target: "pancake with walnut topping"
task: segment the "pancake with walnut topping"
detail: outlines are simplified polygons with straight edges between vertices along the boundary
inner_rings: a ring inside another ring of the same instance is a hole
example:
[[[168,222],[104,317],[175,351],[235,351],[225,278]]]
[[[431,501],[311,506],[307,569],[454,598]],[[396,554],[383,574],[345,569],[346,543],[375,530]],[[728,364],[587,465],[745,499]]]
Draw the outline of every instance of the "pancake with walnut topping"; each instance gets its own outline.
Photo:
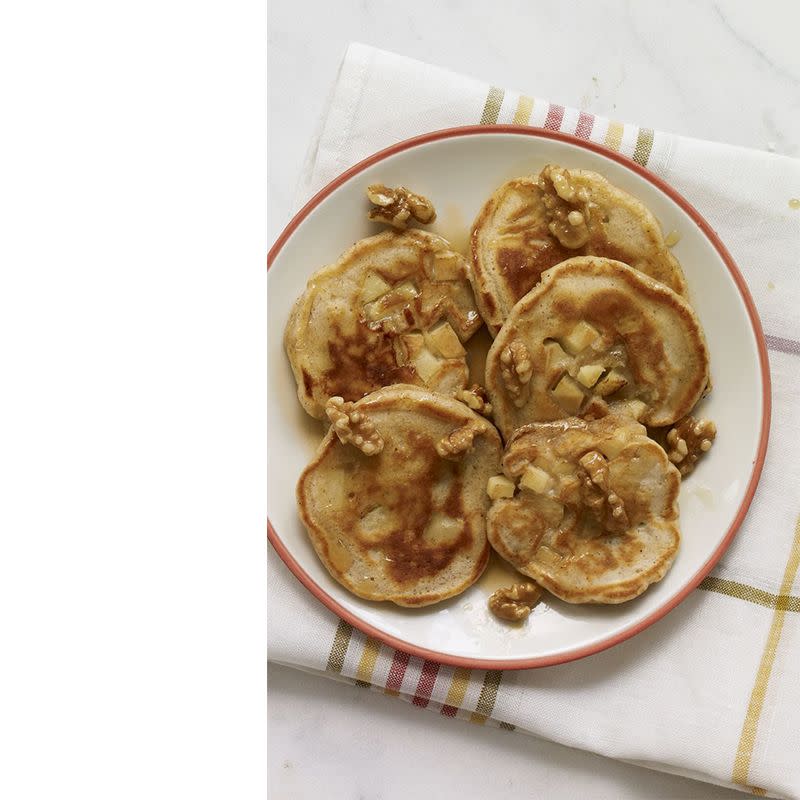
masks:
[[[425,606],[458,594],[477,580],[487,564],[489,549],[484,528],[489,502],[485,490],[488,478],[499,471],[502,445],[495,427],[460,402],[411,385],[396,385],[379,390],[353,403],[332,397],[325,409],[332,423],[315,456],[298,481],[297,494],[299,513],[319,557],[332,576],[355,595],[370,600],[388,600],[402,606]]]
[[[517,428],[528,423],[603,412],[607,405],[635,399],[644,402],[643,422],[654,427],[670,425],[690,412],[704,391],[709,378],[709,358],[705,338],[697,316],[686,300],[659,282],[619,262],[601,258],[579,257],[564,262],[543,273],[541,283],[515,305],[487,355],[485,384],[492,403],[496,423],[506,439]]]
[[[665,575],[674,560],[680,542],[677,501],[681,477],[662,448],[646,436],[646,428],[625,414],[612,414],[590,422],[573,417],[555,422],[532,424],[518,430],[509,441],[503,459],[503,476],[494,477],[488,488],[495,498],[487,517],[487,534],[492,547],[518,570],[560,598],[571,603],[620,603],[634,598]]]
[[[304,409],[314,417],[323,418],[326,401],[334,395],[351,402],[383,386],[398,383],[414,384],[451,395],[465,386],[469,374],[463,344],[481,325],[468,277],[469,263],[440,237],[418,230],[387,232],[361,240],[343,254],[337,262],[315,273],[293,308],[285,333],[285,346],[297,384],[298,397]]]
[[[686,284],[680,265],[667,247],[658,222],[649,210],[635,198],[609,183],[603,176],[588,170],[570,170],[549,164],[539,175],[516,178],[499,187],[484,206],[473,224],[471,239],[474,289],[479,309],[491,333],[495,335],[515,303],[539,282],[542,273],[556,264],[574,256],[593,255],[621,261],[663,283],[681,295],[686,295]]]

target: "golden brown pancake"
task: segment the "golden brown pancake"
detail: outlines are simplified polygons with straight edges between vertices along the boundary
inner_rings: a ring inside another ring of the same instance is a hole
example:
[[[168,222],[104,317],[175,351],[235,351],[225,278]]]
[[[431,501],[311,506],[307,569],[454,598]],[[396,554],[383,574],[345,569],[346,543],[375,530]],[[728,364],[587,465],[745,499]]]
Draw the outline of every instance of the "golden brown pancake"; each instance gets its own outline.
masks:
[[[562,261],[575,256],[594,255],[621,261],[665,284],[682,296],[687,294],[686,284],[680,265],[666,245],[658,222],[649,210],[635,198],[611,184],[599,174],[586,170],[570,170],[549,164],[539,175],[516,178],[502,185],[486,203],[473,224],[471,242],[473,281],[478,307],[491,333],[495,335],[515,303],[538,283],[543,272]]]
[[[485,489],[488,478],[499,471],[502,445],[495,427],[460,402],[412,385],[385,387],[351,404],[333,397],[325,408],[332,424],[317,453],[300,478],[297,488],[298,511],[319,557],[332,576],[355,595],[370,600],[388,600],[403,606],[425,606],[460,593],[481,576],[490,554],[485,532],[485,519],[489,504]]]
[[[463,344],[481,325],[468,277],[469,263],[440,237],[417,229],[401,232],[390,231],[359,241],[334,264],[316,272],[295,304],[286,327],[284,343],[297,384],[298,397],[304,409],[314,417],[323,418],[326,401],[335,395],[351,402],[383,386],[398,383],[419,385],[448,395],[465,387],[468,372]]]
[[[596,413],[615,403],[638,399],[646,405],[641,420],[652,427],[669,425],[689,413],[703,393],[709,374],[709,358],[705,338],[697,316],[684,298],[646,275],[614,260],[581,256],[562,263],[543,274],[541,282],[515,305],[491,346],[486,363],[486,384],[497,426],[507,439],[515,429],[528,423]]]
[[[494,500],[487,518],[487,534],[492,547],[516,568],[561,599],[571,603],[620,603],[635,597],[664,576],[674,560],[680,540],[677,501],[681,477],[660,446],[647,437],[645,427],[624,414],[612,414],[590,422],[573,417],[555,422],[532,424],[518,430],[509,441],[503,459],[503,481],[508,490]]]

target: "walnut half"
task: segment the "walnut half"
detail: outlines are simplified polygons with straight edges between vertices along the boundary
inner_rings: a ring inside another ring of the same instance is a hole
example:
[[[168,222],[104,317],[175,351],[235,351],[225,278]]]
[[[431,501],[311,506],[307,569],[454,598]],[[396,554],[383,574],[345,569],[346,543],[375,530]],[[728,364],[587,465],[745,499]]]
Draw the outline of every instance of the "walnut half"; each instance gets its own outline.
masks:
[[[501,374],[506,388],[514,404],[518,408],[522,407],[528,398],[526,388],[532,377],[532,360],[529,352],[523,341],[513,340],[503,348],[500,357],[500,364]]]
[[[488,395],[484,387],[474,383],[469,389],[463,389],[458,391],[454,397],[464,403],[470,408],[483,416],[490,418],[492,414],[492,405],[488,400]]]
[[[682,477],[688,476],[694,469],[700,457],[710,450],[716,436],[716,426],[712,421],[705,419],[699,419],[692,416],[687,416],[674,425],[666,435],[666,450],[670,461],[678,467]]]
[[[560,167],[545,166],[538,180],[539,185],[543,192],[542,198],[546,210],[548,222],[548,230],[566,249],[579,249],[587,244],[590,234],[585,215],[580,209],[585,207],[589,197],[585,189],[576,189],[571,180],[569,171]]]
[[[527,582],[498,589],[489,597],[488,604],[490,611],[497,617],[504,620],[514,622],[520,622],[528,617],[532,609],[541,599],[542,591],[539,586],[531,582]]]
[[[627,530],[630,525],[623,500],[612,489],[609,482],[609,472],[606,458],[599,451],[589,451],[578,461],[584,472],[581,476],[584,502],[601,527],[607,532],[618,533]]]
[[[387,224],[398,229],[405,229],[411,218],[423,224],[427,224],[435,220],[436,214],[433,204],[425,197],[417,194],[402,186],[391,188],[382,184],[376,183],[369,186],[367,190],[368,199],[375,207],[367,214],[370,220]]]
[[[339,440],[344,444],[351,443],[368,456],[380,453],[384,445],[383,439],[377,431],[373,422],[366,417],[362,412],[356,410],[353,402],[345,402],[343,398],[334,396],[328,400],[325,411]]]
[[[470,420],[461,427],[456,429],[436,443],[436,450],[440,457],[450,459],[457,459],[471,448],[475,437],[484,433],[487,429],[487,425],[474,420]]]

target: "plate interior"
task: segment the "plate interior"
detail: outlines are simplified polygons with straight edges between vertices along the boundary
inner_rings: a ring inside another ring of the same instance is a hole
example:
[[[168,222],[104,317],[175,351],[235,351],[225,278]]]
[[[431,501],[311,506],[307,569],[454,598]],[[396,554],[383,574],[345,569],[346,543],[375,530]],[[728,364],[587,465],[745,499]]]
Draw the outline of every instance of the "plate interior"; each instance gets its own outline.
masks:
[[[762,413],[762,384],[756,338],[741,295],[719,253],[689,215],[660,189],[617,161],[568,142],[504,133],[484,133],[437,140],[397,153],[353,176],[322,201],[291,235],[271,266],[268,283],[269,467],[269,516],[275,531],[293,557],[326,594],[359,619],[390,636],[413,645],[453,657],[513,662],[558,656],[598,644],[634,626],[671,601],[708,561],[728,532],[743,499],[757,454]],[[682,542],[676,561],[666,577],[638,599],[616,607],[571,606],[547,595],[523,627],[502,625],[488,612],[486,598],[515,573],[495,555],[480,581],[460,596],[426,609],[413,610],[357,599],[334,581],[318,560],[295,510],[295,484],[323,435],[322,423],[307,416],[297,401],[295,383],[282,346],[282,335],[292,303],[301,293],[309,276],[359,239],[381,230],[367,221],[364,191],[368,183],[403,184],[429,197],[437,207],[438,219],[429,229],[448,238],[459,251],[466,252],[470,224],[489,195],[505,180],[539,171],[546,163],[595,170],[645,203],[657,217],[666,233],[675,230],[681,236],[673,251],[683,266],[693,303],[704,326],[710,351],[714,390],[698,411],[716,422],[719,434],[713,450],[682,486],[680,498]]]

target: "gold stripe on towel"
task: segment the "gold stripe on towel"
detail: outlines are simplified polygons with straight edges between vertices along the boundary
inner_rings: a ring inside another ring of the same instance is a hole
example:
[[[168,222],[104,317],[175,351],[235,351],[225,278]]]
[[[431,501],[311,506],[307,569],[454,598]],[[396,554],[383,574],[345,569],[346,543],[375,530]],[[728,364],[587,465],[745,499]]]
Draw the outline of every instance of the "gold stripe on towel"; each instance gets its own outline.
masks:
[[[340,620],[334,638],[326,668],[327,671],[341,673],[350,640],[353,630],[352,626],[343,620]]]
[[[515,114],[513,120],[513,124],[518,125],[529,125],[534,103],[533,99],[527,96],[522,95],[519,99]]]
[[[732,782],[747,786],[755,740],[771,673],[782,632],[786,612],[785,608],[776,606],[766,644],[755,680],[741,734],[732,774]],[[800,562],[800,516],[795,525],[794,537],[780,589],[780,596],[789,596]]]
[[[491,87],[488,94],[480,121],[481,125],[492,125],[497,123],[498,118],[504,95],[504,90],[495,87]]]

